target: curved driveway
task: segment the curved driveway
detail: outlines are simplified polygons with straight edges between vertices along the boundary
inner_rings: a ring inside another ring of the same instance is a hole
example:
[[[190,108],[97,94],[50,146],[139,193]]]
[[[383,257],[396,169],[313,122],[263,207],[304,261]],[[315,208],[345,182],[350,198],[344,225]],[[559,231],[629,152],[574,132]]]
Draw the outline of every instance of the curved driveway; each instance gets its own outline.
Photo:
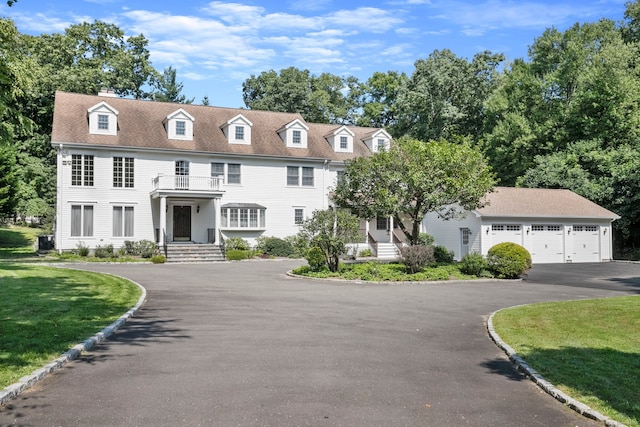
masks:
[[[532,302],[637,294],[640,290],[640,265],[619,263],[580,265],[536,266],[525,282],[494,282],[394,285],[380,285],[289,279],[283,272],[299,264],[295,260],[235,263],[164,265],[84,265],[80,267],[120,275],[139,282],[148,289],[148,301],[134,318],[109,339],[14,400],[0,412],[0,425],[49,426],[548,426],[586,426],[599,425],[572,412],[536,388],[533,383],[519,374],[486,334],[485,321],[490,313],[500,308]]]

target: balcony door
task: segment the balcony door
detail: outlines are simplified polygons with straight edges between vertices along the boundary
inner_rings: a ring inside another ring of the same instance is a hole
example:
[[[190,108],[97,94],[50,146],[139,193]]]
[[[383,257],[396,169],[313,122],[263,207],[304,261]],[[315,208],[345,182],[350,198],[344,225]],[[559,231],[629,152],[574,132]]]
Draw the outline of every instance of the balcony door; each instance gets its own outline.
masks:
[[[175,162],[175,188],[179,190],[189,190],[189,161],[179,160]]]
[[[173,241],[191,241],[191,206],[173,206]]]

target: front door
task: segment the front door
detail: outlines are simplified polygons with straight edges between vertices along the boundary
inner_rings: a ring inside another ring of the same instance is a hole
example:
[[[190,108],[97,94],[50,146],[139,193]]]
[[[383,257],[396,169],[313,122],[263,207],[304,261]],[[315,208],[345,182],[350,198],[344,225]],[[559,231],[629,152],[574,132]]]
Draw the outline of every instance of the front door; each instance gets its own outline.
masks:
[[[191,206],[173,206],[173,237],[174,241],[191,241]]]

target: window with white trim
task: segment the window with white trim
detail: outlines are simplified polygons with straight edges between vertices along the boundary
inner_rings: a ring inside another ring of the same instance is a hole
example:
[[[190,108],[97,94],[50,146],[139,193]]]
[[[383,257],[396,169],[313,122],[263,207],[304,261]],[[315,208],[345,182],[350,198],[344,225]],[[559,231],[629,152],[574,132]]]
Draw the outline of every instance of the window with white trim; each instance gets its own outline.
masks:
[[[93,205],[71,205],[71,231],[70,233],[71,237],[93,237],[93,218],[94,209]]]
[[[377,151],[380,152],[385,151],[386,149],[386,140],[384,139],[378,139],[377,142]]]
[[[348,138],[345,136],[340,136],[340,149],[345,150],[349,149],[348,148]]]
[[[235,126],[235,139],[238,140],[244,140],[244,126]]]
[[[314,187],[314,167],[309,167],[287,166],[287,186],[297,186]]]
[[[176,135],[181,136],[185,136],[186,134],[186,122],[182,120],[177,120],[175,123],[175,131]]]
[[[71,182],[72,186],[94,186],[94,155],[84,155],[72,154],[72,177]]]
[[[227,184],[241,184],[241,165],[239,164],[233,164],[229,163],[231,164],[227,164]]]
[[[97,128],[100,130],[109,130],[109,116],[105,114],[98,114]]]
[[[115,156],[117,157],[113,157],[113,187],[118,188],[134,188],[134,158],[130,157],[119,157]]]
[[[257,207],[223,207],[221,210],[221,228],[246,228],[261,229],[265,228],[266,220],[266,209]]]
[[[301,143],[301,131],[299,130],[293,130],[292,133],[292,143],[298,145],[302,144]]]
[[[303,223],[304,219],[304,209],[302,208],[294,208],[294,223],[295,225],[299,225]]]
[[[113,220],[112,231],[113,237],[134,237],[134,206],[113,206]]]

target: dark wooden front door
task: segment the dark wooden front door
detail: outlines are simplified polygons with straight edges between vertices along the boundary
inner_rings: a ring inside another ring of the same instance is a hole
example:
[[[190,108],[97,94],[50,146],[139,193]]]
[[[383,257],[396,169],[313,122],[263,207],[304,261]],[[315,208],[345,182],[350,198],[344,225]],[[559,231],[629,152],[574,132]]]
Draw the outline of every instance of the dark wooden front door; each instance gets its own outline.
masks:
[[[173,237],[174,241],[191,241],[191,206],[173,206]]]

